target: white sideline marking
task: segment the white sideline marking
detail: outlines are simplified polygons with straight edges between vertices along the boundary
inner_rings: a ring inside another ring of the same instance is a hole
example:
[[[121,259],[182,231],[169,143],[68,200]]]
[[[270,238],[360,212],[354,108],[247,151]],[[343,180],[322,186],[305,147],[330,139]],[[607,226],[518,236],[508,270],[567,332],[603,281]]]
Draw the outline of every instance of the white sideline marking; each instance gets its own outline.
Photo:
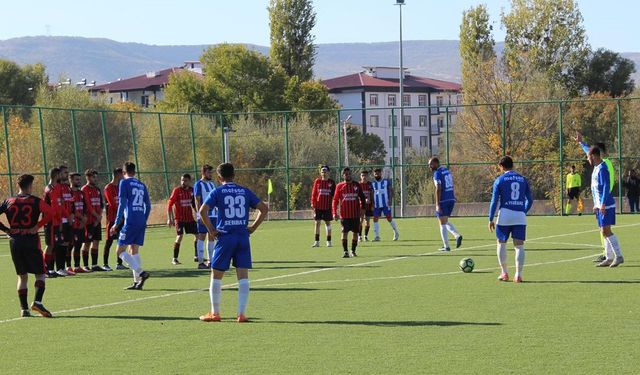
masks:
[[[422,256],[434,255],[441,252],[435,251],[416,255],[397,257],[347,265],[294,273],[260,279],[252,280],[252,284],[257,282],[268,281],[285,278],[311,274],[319,272],[348,268],[399,260]],[[181,295],[209,290],[207,288],[195,289],[127,300],[81,307],[53,312],[54,316],[60,314],[75,312],[104,307],[116,306],[135,302],[144,301]],[[575,235],[595,232],[599,232],[599,229],[588,230],[540,237],[527,240],[527,242]],[[575,261],[595,256],[593,255],[573,259],[526,265],[524,266],[533,266]],[[480,245],[462,248],[461,250],[470,250],[475,249],[495,246],[495,242],[490,244]],[[0,324],[22,320],[28,318],[11,318],[13,319],[0,320]],[[435,276],[440,275],[459,274],[460,270],[432,275]],[[617,228],[638,226],[640,223],[616,226]],[[408,276],[390,276],[386,278],[396,278],[418,277],[410,275]],[[222,286],[225,289],[236,287],[237,283]],[[304,285],[305,281],[298,283],[291,283],[289,284]],[[372,280],[383,280],[384,278],[375,278]],[[496,268],[482,269],[485,270],[491,270]],[[452,252],[460,250],[455,248]]]

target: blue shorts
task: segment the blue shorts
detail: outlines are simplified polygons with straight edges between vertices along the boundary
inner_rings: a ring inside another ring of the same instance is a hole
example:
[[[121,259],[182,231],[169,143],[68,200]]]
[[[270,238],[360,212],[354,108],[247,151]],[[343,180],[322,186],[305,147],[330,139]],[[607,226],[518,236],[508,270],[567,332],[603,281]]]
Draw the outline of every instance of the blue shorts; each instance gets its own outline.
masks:
[[[208,231],[206,227],[199,218],[197,221],[197,233],[199,234],[203,234],[208,233]],[[217,217],[210,217],[210,220],[214,226],[215,228]]]
[[[447,217],[451,216],[451,214],[453,210],[455,205],[455,201],[451,199],[451,201],[440,202],[439,204],[440,208],[440,211],[436,211],[435,214],[436,217],[446,216]]]
[[[496,225],[496,236],[499,241],[505,242],[509,239],[510,235],[516,240],[520,240],[525,241],[526,239],[526,225]]]
[[[131,225],[125,223],[120,232],[118,239],[118,246],[131,245],[136,245],[143,246],[146,227],[146,225],[138,226],[140,225]]]
[[[237,234],[227,234],[219,233],[214,249],[213,258],[211,262],[211,268],[220,271],[227,271],[230,267],[232,260],[234,268],[241,268],[252,269],[252,264],[249,237],[247,233]]]
[[[390,208],[385,206],[385,207],[374,208],[373,211],[373,217],[375,217],[377,218],[382,216],[389,217],[391,216],[391,213]]]
[[[615,207],[611,207],[613,208],[607,208],[605,212],[605,216],[601,215],[600,210],[596,210],[596,213],[595,213],[598,224],[600,228],[607,226],[614,225],[616,224],[615,216],[616,212],[615,211]]]

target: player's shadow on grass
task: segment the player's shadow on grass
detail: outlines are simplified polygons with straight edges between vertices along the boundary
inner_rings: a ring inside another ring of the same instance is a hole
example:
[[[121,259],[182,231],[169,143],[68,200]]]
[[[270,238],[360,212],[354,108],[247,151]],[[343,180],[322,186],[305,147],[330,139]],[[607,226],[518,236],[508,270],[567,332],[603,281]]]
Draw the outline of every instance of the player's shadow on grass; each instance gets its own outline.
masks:
[[[582,284],[640,284],[640,280],[536,280],[525,280],[526,283],[555,284],[573,284],[577,283]]]
[[[251,263],[256,264],[301,264],[320,263],[337,263],[334,261],[317,261],[299,260],[301,261],[295,260],[274,260],[270,261],[254,261]]]
[[[75,319],[79,318],[84,319],[105,319],[128,320],[160,321],[196,321],[199,319],[196,317],[190,317],[168,316],[136,316],[132,315],[110,316],[100,316],[78,315],[72,315],[66,316],[57,316],[56,319]]]
[[[258,266],[251,270],[253,271],[258,270],[276,270],[297,269],[327,269],[336,268],[336,266],[332,265],[327,265],[323,266],[319,265],[315,266],[290,266],[285,265],[281,266],[270,266],[272,267]]]
[[[526,250],[528,252],[535,252],[556,251],[591,251],[595,249],[591,247],[570,247],[548,248],[533,248],[527,247]]]
[[[155,278],[180,278],[199,277],[203,275],[207,276],[211,272],[207,269],[201,270],[193,268],[171,268],[169,269],[149,270],[152,280]],[[130,270],[126,270],[123,272],[119,271],[111,272],[96,272],[91,274],[91,277],[98,278],[132,278],[132,274]]]
[[[503,323],[489,322],[473,322],[451,321],[358,321],[336,320],[330,320],[326,321],[264,321],[264,323],[286,324],[319,325],[323,324],[334,325],[346,325],[382,327],[388,327],[392,328],[403,327],[412,327],[435,326],[444,327],[469,325],[478,326],[499,326]]]

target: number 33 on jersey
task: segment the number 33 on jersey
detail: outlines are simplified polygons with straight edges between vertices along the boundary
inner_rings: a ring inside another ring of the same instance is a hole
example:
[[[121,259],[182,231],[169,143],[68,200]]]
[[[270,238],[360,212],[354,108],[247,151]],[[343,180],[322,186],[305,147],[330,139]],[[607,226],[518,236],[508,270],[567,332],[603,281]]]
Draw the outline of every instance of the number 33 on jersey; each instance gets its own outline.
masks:
[[[204,203],[209,207],[218,209],[218,216],[214,224],[218,232],[223,233],[243,233],[248,231],[249,208],[256,208],[260,200],[252,191],[242,186],[232,183],[226,183],[215,188],[209,195]]]

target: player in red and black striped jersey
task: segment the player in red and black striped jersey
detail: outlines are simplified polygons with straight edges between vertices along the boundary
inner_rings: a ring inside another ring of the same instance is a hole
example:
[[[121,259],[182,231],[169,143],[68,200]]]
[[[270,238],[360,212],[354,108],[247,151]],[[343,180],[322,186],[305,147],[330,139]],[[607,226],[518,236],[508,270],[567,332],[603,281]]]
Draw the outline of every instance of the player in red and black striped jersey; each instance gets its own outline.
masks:
[[[51,207],[52,215],[52,219],[45,227],[45,263],[48,271],[47,276],[51,278],[59,276],[55,271],[54,260],[61,255],[61,262],[64,262],[65,253],[61,246],[60,229],[62,221],[62,205],[63,201],[62,192],[59,182],[59,178],[60,172],[59,168],[52,168],[49,172],[49,184],[45,187],[43,199],[45,203]]]
[[[360,231],[358,237],[359,242],[368,241],[368,235],[370,228],[370,221],[373,216],[373,189],[370,181],[368,180],[369,172],[368,170],[363,170],[360,174],[360,180],[359,185],[365,196],[367,202],[364,210],[365,212],[360,224]],[[362,232],[364,226],[364,238]]]
[[[169,226],[175,225],[177,236],[174,244],[172,264],[176,265],[181,264],[178,259],[181,241],[184,233],[191,234],[195,236],[194,240],[197,239],[197,228],[194,213],[196,208],[193,190],[191,186],[191,174],[184,174],[181,178],[181,185],[173,189],[167,205],[167,213],[168,217],[167,224]]]
[[[338,184],[336,188],[332,203],[332,211],[335,221],[340,217],[342,230],[341,236],[344,254],[343,258],[349,258],[348,245],[348,233],[353,232],[351,252],[351,256],[357,256],[356,251],[358,241],[357,236],[359,232],[360,221],[364,214],[364,210],[366,207],[366,198],[358,182],[353,181],[350,168],[347,167],[342,170],[343,181]]]
[[[62,221],[60,234],[61,242],[61,246],[63,249],[64,256],[56,256],[56,265],[58,276],[72,276],[76,274],[73,272],[68,272],[65,268],[67,256],[70,257],[73,246],[73,235],[72,224],[74,219],[73,206],[73,198],[71,192],[71,188],[69,184],[69,174],[68,167],[64,165],[57,167],[60,169],[59,180],[59,186],[61,190],[62,198],[61,212],[62,216]],[[63,260],[61,265],[58,260]]]
[[[108,261],[110,250],[114,240],[118,239],[119,232],[123,224],[121,222],[117,227],[117,229],[114,235],[111,235],[111,229],[115,224],[115,220],[119,205],[118,197],[119,191],[119,184],[123,177],[123,169],[119,167],[112,170],[112,180],[104,187],[104,193],[106,204],[106,217],[107,221],[106,234],[107,240],[106,238],[104,249],[104,255],[105,263],[108,263]],[[123,263],[121,257],[117,257],[117,263],[116,270],[124,270],[129,269]],[[96,246],[95,253],[97,254],[98,250]],[[92,249],[92,255],[94,250]]]
[[[332,219],[331,210],[331,204],[334,194],[336,185],[335,181],[329,178],[330,167],[326,165],[320,166],[320,177],[315,179],[312,189],[311,198],[311,206],[314,212],[315,228],[315,239],[312,247],[319,247],[320,229],[321,220],[325,222],[326,235],[327,237],[326,241],[327,247],[331,247],[331,223]]]
[[[92,169],[85,170],[85,177],[86,183],[81,189],[84,195],[86,205],[90,208],[87,216],[87,220],[84,237],[85,242],[82,246],[82,253],[83,268],[78,267],[73,271],[80,272],[92,272],[89,262],[89,254],[92,249],[93,264],[97,266],[99,243],[102,239],[102,231],[101,227],[102,213],[104,206],[101,189],[97,186],[97,182],[98,172]],[[104,258],[104,263],[108,268],[108,253]]]
[[[28,290],[27,285],[29,273],[35,274],[35,286],[36,292],[34,301],[31,306],[31,310],[35,311],[46,317],[52,317],[51,313],[43,306],[42,301],[45,290],[45,266],[43,260],[43,256],[37,231],[52,219],[52,212],[49,206],[41,199],[31,195],[31,191],[34,178],[32,175],[21,175],[18,179],[19,192],[17,196],[5,200],[0,206],[0,215],[5,214],[9,223],[9,228],[0,223],[0,229],[9,235],[10,251],[18,279],[17,291],[21,307],[21,316],[26,317],[30,316],[28,301]]]
[[[67,273],[81,273],[86,272],[80,266],[80,252],[85,240],[86,227],[88,218],[91,214],[91,204],[89,198],[81,191],[82,181],[80,173],[72,173],[69,177],[69,181],[71,185],[71,192],[73,200],[73,209],[74,219],[72,223],[72,242],[74,266],[71,265],[71,252],[68,252],[66,260],[67,264]]]

